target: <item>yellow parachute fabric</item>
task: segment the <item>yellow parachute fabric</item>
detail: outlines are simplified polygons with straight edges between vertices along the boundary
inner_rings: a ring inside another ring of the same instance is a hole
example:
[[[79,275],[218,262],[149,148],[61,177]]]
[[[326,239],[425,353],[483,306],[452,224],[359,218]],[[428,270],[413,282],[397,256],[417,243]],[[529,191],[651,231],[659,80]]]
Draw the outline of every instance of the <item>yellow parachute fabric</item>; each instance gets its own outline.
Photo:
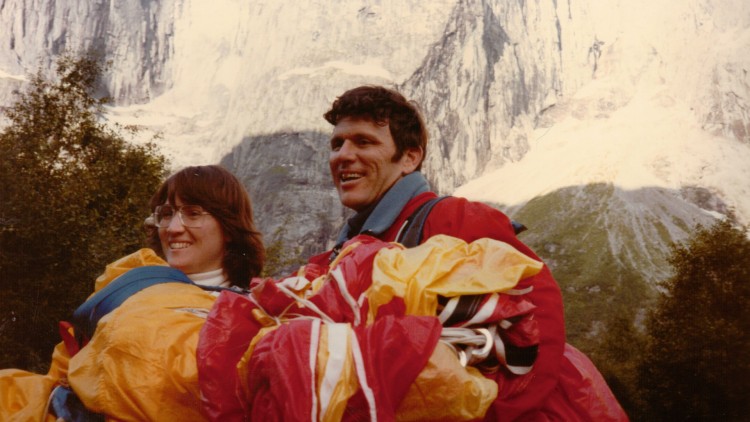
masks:
[[[47,401],[52,390],[66,374],[69,357],[64,345],[60,342],[54,350],[50,369],[46,375],[38,374],[17,369],[8,369],[0,370],[0,421],[10,422],[31,421],[54,421],[55,417],[44,418]]]
[[[42,420],[50,390],[62,379],[73,387],[85,405],[92,411],[108,415],[108,420],[206,420],[201,411],[195,354],[200,330],[216,298],[196,287],[177,283],[167,283],[150,287],[134,295],[100,321],[94,339],[69,361],[63,346],[58,345],[50,372],[45,376],[14,370],[0,371],[0,420]],[[485,239],[468,244],[456,238],[438,235],[416,249],[382,249],[375,259],[372,285],[368,291],[371,323],[379,307],[398,295],[405,300],[408,314],[435,316],[437,309],[437,295],[450,296],[505,291],[514,287],[519,280],[539,272],[543,264],[530,259],[504,243]],[[481,417],[497,394],[497,386],[473,368],[462,368],[453,352],[446,346],[439,344],[426,366],[412,385],[397,411],[397,420],[463,420]],[[320,419],[331,420],[341,418],[345,403],[358,384],[349,359],[345,359],[340,369],[341,376],[329,389],[329,405]],[[152,250],[143,249],[109,265],[96,282],[96,292],[130,269],[144,265],[167,265]],[[319,387],[335,378],[326,379],[324,374],[331,373],[329,341],[324,340],[317,359]],[[254,346],[265,331],[255,338],[239,367],[244,366]],[[328,339],[327,326],[321,334]]]
[[[469,244],[460,239],[438,234],[416,248],[403,249],[399,248],[383,249],[378,252],[373,265],[373,282],[367,293],[370,305],[369,321],[373,320],[379,307],[391,301],[394,296],[403,297],[408,315],[436,316],[439,296],[450,297],[508,291],[516,286],[520,280],[537,274],[542,268],[543,264],[524,255],[506,243],[487,238],[479,239]],[[425,367],[413,383],[399,407],[396,415],[398,421],[415,421],[420,420],[443,421],[469,420],[483,417],[488,408],[497,396],[497,384],[487,379],[475,368],[461,366],[454,352],[446,344],[439,343]]]
[[[396,420],[401,422],[410,421],[463,421],[480,419],[484,416],[492,402],[497,398],[498,388],[496,383],[484,377],[475,367],[462,367],[454,351],[444,343],[439,342],[425,367],[414,381],[397,409]]]
[[[437,312],[437,295],[448,297],[508,291],[514,288],[521,279],[535,275],[541,270],[543,264],[524,255],[508,244],[490,239],[481,239],[469,244],[459,239],[447,236],[436,236],[419,246],[409,249],[400,247],[381,249],[373,260],[372,284],[366,293],[370,307],[367,325],[374,323],[379,307],[388,303],[396,296],[404,299],[407,315],[435,316]],[[455,352],[447,344],[439,343],[427,363],[411,386],[397,409],[396,421],[452,421],[481,419],[497,396],[498,388],[495,382],[486,378],[475,368],[462,366]],[[349,400],[359,386],[351,352],[351,327],[346,324],[323,323],[320,330],[315,372],[318,421],[339,421]],[[260,339],[278,327],[264,327],[253,340],[237,367],[240,373],[247,374],[253,352]],[[335,371],[331,370],[330,332],[333,327],[337,328],[337,341],[347,344],[338,353],[339,368]],[[356,242],[345,247],[331,265],[332,269],[361,244]],[[324,283],[330,282],[325,275],[313,281],[313,292],[318,292]],[[245,376],[240,376],[247,401],[253,401]]]
[[[479,239],[469,244],[460,239],[444,235],[437,235],[415,248],[403,249],[397,248],[383,249],[378,252],[373,267],[372,284],[367,293],[370,305],[369,321],[373,320],[379,307],[390,302],[394,296],[402,297],[406,304],[406,314],[422,316],[436,316],[438,303],[437,296],[452,297],[464,295],[473,295],[507,291],[513,288],[520,280],[534,275],[541,271],[544,264],[521,253],[507,243],[487,238]]]
[[[38,374],[17,369],[8,369],[0,370],[0,421],[54,421],[55,417],[49,416],[45,419],[46,407],[52,389],[62,383],[67,383],[67,374],[70,357],[63,343],[59,343],[54,349],[50,369],[46,375]],[[166,265],[166,263],[151,250],[145,248],[120,259],[108,265],[104,273],[96,280],[95,291],[101,289],[118,276],[132,268],[147,265]]]
[[[89,343],[70,359],[68,381],[88,409],[124,421],[165,420],[204,420],[201,409],[195,353],[200,330],[215,300],[214,296],[195,286],[179,283],[166,283],[152,286],[137,293],[100,320],[95,334]],[[116,277],[141,262],[127,257],[108,267],[103,277],[97,280],[97,288],[104,287],[110,277]]]
[[[54,421],[53,416],[44,417],[49,396],[55,385],[70,384],[87,407],[93,411],[106,414],[108,420],[203,420],[200,410],[195,352],[199,331],[215,298],[197,287],[178,283],[166,283],[148,288],[134,295],[100,321],[94,338],[71,359],[61,342],[55,349],[51,367],[47,375],[35,374],[15,369],[0,370],[0,421]],[[109,264],[95,283],[96,292],[130,269],[147,265],[167,265],[154,251],[145,248]]]

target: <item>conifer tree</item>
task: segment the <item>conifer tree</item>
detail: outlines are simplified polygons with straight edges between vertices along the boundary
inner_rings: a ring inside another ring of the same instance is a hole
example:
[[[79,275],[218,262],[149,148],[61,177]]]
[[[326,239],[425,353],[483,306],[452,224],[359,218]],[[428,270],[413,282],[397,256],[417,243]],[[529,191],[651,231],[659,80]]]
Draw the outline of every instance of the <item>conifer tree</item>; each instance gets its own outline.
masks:
[[[94,280],[107,263],[142,246],[144,235],[141,224],[148,213],[148,200],[165,176],[166,163],[153,142],[136,145],[125,139],[135,130],[105,123],[103,119],[104,107],[108,99],[94,96],[105,67],[95,54],[89,53],[77,56],[65,52],[56,62],[56,78],[46,79],[40,70],[30,78],[29,87],[5,113],[10,123],[0,134],[0,274],[0,368],[15,367],[45,371],[53,345],[58,342],[57,323],[70,317],[71,312],[92,292]]]

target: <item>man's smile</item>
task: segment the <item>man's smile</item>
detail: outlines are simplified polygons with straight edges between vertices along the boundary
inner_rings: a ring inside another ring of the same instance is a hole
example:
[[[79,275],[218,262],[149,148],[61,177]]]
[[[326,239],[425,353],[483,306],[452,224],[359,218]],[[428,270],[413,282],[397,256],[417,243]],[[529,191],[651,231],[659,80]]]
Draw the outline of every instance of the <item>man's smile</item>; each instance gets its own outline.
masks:
[[[352,181],[363,177],[365,176],[361,173],[351,172],[344,172],[340,173],[340,181],[345,183],[346,182]]]

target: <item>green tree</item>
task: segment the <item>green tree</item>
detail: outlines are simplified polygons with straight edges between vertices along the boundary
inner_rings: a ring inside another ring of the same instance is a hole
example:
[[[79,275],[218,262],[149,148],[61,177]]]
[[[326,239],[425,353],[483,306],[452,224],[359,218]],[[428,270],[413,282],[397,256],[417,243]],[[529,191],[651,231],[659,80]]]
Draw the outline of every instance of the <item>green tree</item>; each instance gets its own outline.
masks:
[[[287,216],[284,221],[274,232],[270,241],[266,241],[266,259],[261,277],[277,277],[289,275],[305,263],[304,257],[300,254],[300,250],[299,246],[294,246],[285,241],[287,230],[291,222],[291,216]]]
[[[638,401],[638,365],[640,361],[637,351],[643,350],[646,335],[634,324],[635,316],[633,311],[629,312],[614,312],[605,323],[606,328],[601,336],[601,341],[595,345],[589,355],[604,377],[607,383],[625,411],[635,420],[639,420],[640,409],[641,405]]]
[[[662,284],[665,291],[647,321],[649,340],[640,369],[640,379],[644,398],[655,420],[710,420],[733,421],[746,420],[750,414],[750,316],[750,241],[747,234],[747,228],[737,229],[728,221],[720,221],[710,228],[700,227],[686,244],[673,247],[670,262],[675,271],[674,276]]]
[[[109,99],[94,96],[99,86],[99,79],[105,67],[95,54],[87,53],[80,56],[65,53],[56,61],[56,78],[46,79],[40,70],[31,77],[29,87],[5,113],[10,123],[0,134],[0,290],[0,369],[8,366],[44,371],[52,348],[59,340],[57,321],[68,319],[72,311],[91,293],[94,280],[107,262],[142,247],[144,235],[141,224],[148,213],[147,202],[166,174],[166,161],[152,142],[135,146],[123,136],[131,137],[136,130],[103,122],[104,105]]]

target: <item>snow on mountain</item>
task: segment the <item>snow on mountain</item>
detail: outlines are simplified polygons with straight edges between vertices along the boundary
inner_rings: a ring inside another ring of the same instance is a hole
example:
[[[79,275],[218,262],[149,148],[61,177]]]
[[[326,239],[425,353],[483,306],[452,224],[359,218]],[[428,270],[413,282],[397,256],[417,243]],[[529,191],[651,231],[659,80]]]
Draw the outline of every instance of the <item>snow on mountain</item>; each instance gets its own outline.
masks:
[[[186,0],[175,8],[172,42],[174,53],[169,59],[171,68],[170,88],[147,102],[113,109],[117,121],[142,124],[142,115],[155,115],[147,126],[163,131],[167,149],[177,167],[190,164],[216,162],[244,137],[285,131],[330,130],[321,116],[335,96],[346,89],[364,83],[393,84],[403,80],[420,65],[421,55],[413,53],[426,50],[438,37],[450,6],[448,1],[423,2],[384,1],[371,4],[359,2],[340,2],[333,8],[315,0],[288,4],[273,1],[247,2],[228,0],[208,3]]]
[[[750,223],[750,142],[748,113],[750,56],[750,7],[743,2],[727,8],[715,2],[632,2],[615,8],[605,7],[603,2],[592,3],[597,39],[602,42],[595,58],[597,63],[591,82],[542,113],[529,141],[529,151],[522,159],[485,174],[457,189],[456,195],[498,203],[520,205],[533,198],[565,187],[595,183],[611,183],[623,189],[633,190],[643,187],[660,187],[678,190],[685,186],[703,186],[725,200],[741,222]]]
[[[682,186],[702,186],[710,189],[727,201],[741,220],[747,224],[750,211],[750,144],[707,132],[700,125],[690,107],[669,94],[664,86],[640,86],[627,103],[617,108],[611,108],[616,102],[610,89],[596,90],[599,80],[566,102],[548,111],[546,118],[558,120],[554,125],[535,129],[530,144],[530,150],[523,159],[488,173],[458,188],[454,194],[497,203],[520,205],[535,197],[569,186],[597,183],[612,183],[621,188],[633,190],[643,187],[660,187],[679,190]]]
[[[720,199],[739,221],[750,222],[748,146],[750,142],[749,89],[750,4],[743,0],[628,1],[614,0],[500,2],[492,0],[382,1],[348,0],[331,5],[317,0],[297,0],[293,2],[224,0],[122,3],[109,0],[4,0],[0,8],[0,104],[8,104],[26,74],[51,67],[54,56],[64,49],[99,48],[113,64],[104,81],[116,104],[109,108],[111,120],[145,127],[144,139],[156,131],[164,135],[160,145],[176,167],[225,161],[233,163],[251,187],[264,168],[248,169],[242,154],[267,154],[249,142],[284,145],[294,157],[323,140],[331,128],[320,116],[342,91],[365,82],[396,86],[422,105],[431,135],[425,170],[437,190],[518,207],[532,198],[570,186],[602,182],[629,191],[651,186],[678,191],[698,186]],[[308,186],[301,177],[325,169],[325,144],[312,154],[319,162],[292,162],[273,153],[276,161],[251,163],[281,169],[295,168],[292,186]],[[282,224],[274,219],[267,227],[271,232]],[[342,210],[326,210],[340,219]],[[330,195],[329,184],[317,188]]]
[[[11,91],[22,87],[39,65],[46,72],[61,50],[101,49],[113,65],[105,77],[105,88],[116,102],[107,111],[114,122],[144,126],[143,138],[161,132],[160,145],[175,167],[220,162],[240,177],[253,197],[255,215],[266,242],[299,260],[327,247],[349,212],[341,207],[327,173],[327,138],[331,128],[321,117],[337,94],[360,84],[381,84],[398,88],[421,105],[431,135],[424,170],[436,190],[492,203],[531,228],[520,237],[548,263],[564,292],[568,339],[576,344],[599,340],[597,334],[611,314],[639,321],[653,296],[655,283],[670,274],[666,259],[670,243],[686,239],[697,224],[709,224],[719,216],[750,224],[750,3],[745,0],[522,0],[392,0],[292,1],[192,0],[121,2],[110,0],[0,0],[0,108],[12,101]]]

